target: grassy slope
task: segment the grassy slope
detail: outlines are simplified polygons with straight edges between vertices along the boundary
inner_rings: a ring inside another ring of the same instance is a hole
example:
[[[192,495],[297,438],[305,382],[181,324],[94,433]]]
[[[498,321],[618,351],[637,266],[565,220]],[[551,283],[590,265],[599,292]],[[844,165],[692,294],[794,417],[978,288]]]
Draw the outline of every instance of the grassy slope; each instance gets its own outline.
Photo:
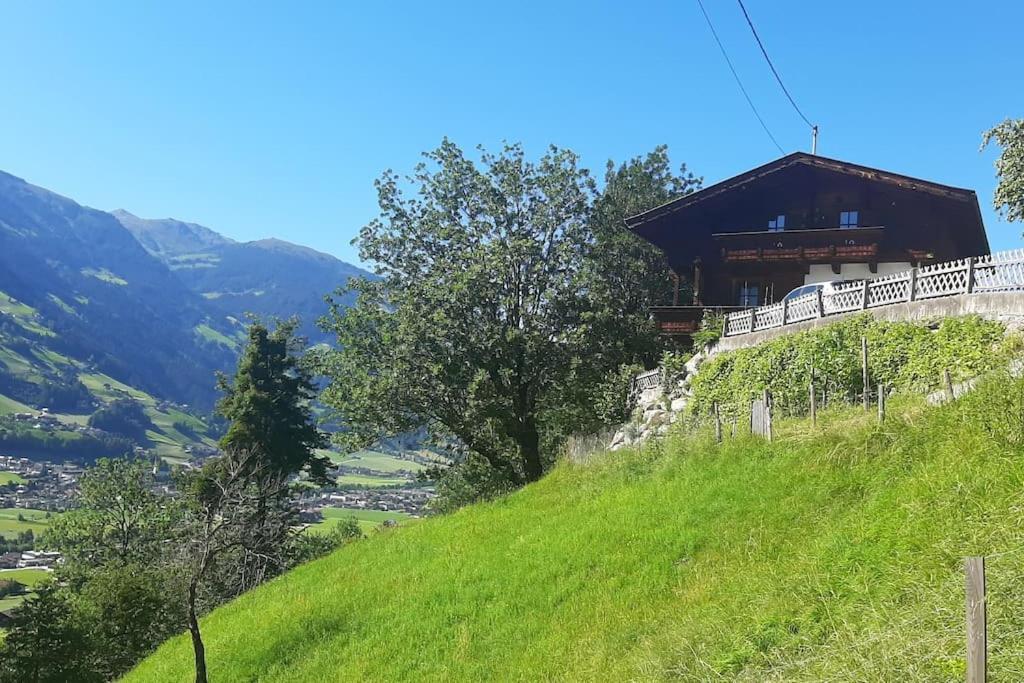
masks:
[[[963,555],[1005,553],[989,561],[991,671],[995,680],[1024,680],[1024,424],[1024,384],[1017,383],[1012,406],[993,406],[995,389],[985,388],[952,407],[927,409],[894,401],[887,426],[880,430],[859,410],[828,414],[815,432],[804,422],[782,422],[774,445],[739,438],[717,448],[706,434],[601,458],[588,465],[562,465],[542,481],[504,499],[388,531],[303,567],[219,609],[203,621],[212,681],[429,680],[784,680],[788,681],[963,680]],[[187,639],[178,636],[127,677],[129,681],[189,681],[192,654]],[[981,424],[1010,421],[993,429],[1014,439],[1009,445],[996,443]]]

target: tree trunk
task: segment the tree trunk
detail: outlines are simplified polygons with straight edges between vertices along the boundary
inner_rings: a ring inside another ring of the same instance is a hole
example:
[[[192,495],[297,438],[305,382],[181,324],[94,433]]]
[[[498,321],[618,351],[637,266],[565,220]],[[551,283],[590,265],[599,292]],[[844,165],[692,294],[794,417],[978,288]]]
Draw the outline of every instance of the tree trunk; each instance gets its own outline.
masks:
[[[207,673],[205,655],[205,648],[202,639],[198,619],[196,613],[196,599],[197,587],[195,581],[189,584],[188,599],[188,625],[191,636],[194,653],[195,667],[195,683],[207,683]]]
[[[532,419],[526,419],[520,432],[518,441],[523,457],[525,478],[528,483],[539,480],[543,474],[543,465],[540,454],[540,437],[535,424]]]

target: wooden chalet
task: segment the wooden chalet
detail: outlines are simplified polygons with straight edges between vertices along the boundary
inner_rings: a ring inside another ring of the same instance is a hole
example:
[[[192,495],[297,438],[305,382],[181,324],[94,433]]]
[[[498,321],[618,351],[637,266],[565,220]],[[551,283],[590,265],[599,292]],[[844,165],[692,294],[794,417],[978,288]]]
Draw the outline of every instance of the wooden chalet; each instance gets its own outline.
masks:
[[[706,309],[734,310],[773,303],[801,285],[830,281],[864,279],[906,270],[913,266],[990,253],[975,192],[806,153],[796,152],[628,219],[627,228],[664,251],[677,283],[674,300],[652,310],[663,334],[688,335],[697,330]]]

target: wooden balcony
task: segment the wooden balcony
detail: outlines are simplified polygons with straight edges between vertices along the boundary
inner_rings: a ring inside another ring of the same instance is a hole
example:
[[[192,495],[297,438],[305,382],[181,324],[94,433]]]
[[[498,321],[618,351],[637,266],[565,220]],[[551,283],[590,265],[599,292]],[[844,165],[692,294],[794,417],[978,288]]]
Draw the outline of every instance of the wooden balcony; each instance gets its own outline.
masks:
[[[706,311],[710,311],[714,313],[726,313],[744,310],[747,307],[733,306],[662,306],[650,308],[651,312],[657,324],[660,333],[669,336],[690,336],[699,330]]]
[[[865,227],[861,228],[836,228],[801,230],[719,233],[712,235],[721,245],[722,260],[727,263],[822,263],[867,262],[878,260],[880,250],[879,244],[884,232],[884,227]]]

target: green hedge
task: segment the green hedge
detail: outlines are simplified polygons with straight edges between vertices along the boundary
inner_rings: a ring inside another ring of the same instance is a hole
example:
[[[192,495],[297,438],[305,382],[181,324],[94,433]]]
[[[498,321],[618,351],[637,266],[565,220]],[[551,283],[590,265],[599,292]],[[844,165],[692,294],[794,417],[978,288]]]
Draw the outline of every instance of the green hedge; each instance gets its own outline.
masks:
[[[868,315],[861,315],[817,329],[782,336],[754,347],[718,354],[703,364],[691,383],[693,398],[688,405],[695,414],[708,414],[714,401],[729,413],[743,412],[751,398],[767,388],[771,391],[776,407],[789,414],[801,414],[807,410],[809,373],[813,365],[817,386],[833,398],[851,399],[862,391],[861,336],[868,340],[870,381],[874,385],[881,382],[898,390],[926,391],[940,386],[943,369],[948,369],[956,382],[1005,364],[1022,346],[1019,336],[1006,336],[1004,325],[974,316],[942,319],[938,324],[876,321]]]

